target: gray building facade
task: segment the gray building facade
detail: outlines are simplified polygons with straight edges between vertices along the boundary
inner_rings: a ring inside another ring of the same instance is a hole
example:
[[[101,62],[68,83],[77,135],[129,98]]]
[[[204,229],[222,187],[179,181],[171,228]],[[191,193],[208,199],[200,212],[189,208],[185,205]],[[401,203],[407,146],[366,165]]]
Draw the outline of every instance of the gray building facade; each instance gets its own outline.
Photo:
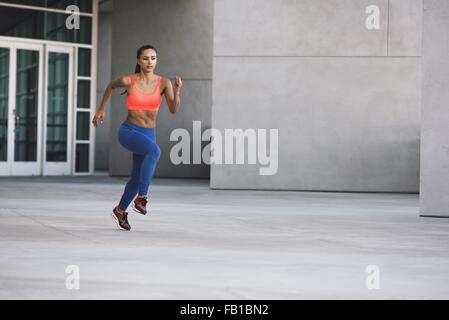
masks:
[[[398,192],[419,192],[419,157],[421,78],[421,34],[422,2],[418,0],[346,0],[337,2],[328,0],[240,1],[217,0],[215,4],[214,27],[213,113],[212,124],[214,128],[278,128],[278,172],[270,176],[259,175],[258,165],[211,165],[211,187],[218,188]],[[371,22],[375,23],[377,18],[379,29],[369,29]]]

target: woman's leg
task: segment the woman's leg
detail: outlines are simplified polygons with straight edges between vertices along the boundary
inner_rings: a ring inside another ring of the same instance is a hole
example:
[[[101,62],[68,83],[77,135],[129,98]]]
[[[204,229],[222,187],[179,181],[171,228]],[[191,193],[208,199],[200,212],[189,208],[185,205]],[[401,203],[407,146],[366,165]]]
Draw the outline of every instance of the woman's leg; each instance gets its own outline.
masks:
[[[139,181],[138,186],[138,194],[142,196],[146,196],[148,192],[149,186],[150,186],[156,165],[160,157],[160,148],[156,143],[155,128],[146,128],[140,127],[128,124],[122,125],[119,131],[119,140],[122,146],[134,153],[132,154],[142,155],[143,157],[140,167]]]
[[[142,164],[140,172],[140,179],[139,183],[138,192],[139,196],[147,196],[148,190],[151,183],[154,172],[158,161],[160,157],[160,149],[158,145],[153,141],[148,144],[150,150],[145,155]]]
[[[139,184],[141,168],[142,163],[144,159],[144,155],[137,154],[133,153],[133,160],[132,167],[131,176],[125,187],[124,192],[122,196],[119,204],[119,208],[125,211],[137,193],[139,188]]]

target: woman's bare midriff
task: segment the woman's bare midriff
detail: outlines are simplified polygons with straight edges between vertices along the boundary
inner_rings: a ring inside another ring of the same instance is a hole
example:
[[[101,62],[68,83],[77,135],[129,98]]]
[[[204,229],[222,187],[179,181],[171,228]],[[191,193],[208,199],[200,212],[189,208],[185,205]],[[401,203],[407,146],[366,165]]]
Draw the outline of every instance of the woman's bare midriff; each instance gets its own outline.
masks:
[[[156,127],[156,125],[157,111],[139,110],[128,110],[128,114],[127,121],[128,121],[139,126],[141,126],[147,128],[152,128]]]

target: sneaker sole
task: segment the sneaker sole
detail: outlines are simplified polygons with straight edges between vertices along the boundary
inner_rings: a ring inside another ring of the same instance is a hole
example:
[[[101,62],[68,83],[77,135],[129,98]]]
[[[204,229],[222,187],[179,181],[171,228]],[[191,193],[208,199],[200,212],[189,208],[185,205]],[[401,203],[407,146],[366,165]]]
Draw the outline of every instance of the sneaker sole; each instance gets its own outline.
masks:
[[[131,206],[134,211],[143,215],[146,215],[146,213],[142,213],[142,212],[135,208],[134,201],[131,205]]]
[[[115,215],[116,214],[112,213],[112,217],[113,219],[116,223],[119,229],[125,231],[130,231],[120,226],[118,219]]]

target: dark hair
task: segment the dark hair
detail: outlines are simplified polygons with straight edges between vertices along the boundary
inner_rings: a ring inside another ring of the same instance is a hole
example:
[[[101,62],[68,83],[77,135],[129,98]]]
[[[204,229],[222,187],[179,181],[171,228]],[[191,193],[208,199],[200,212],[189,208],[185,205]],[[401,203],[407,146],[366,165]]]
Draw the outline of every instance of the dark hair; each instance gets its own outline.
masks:
[[[143,45],[138,49],[136,57],[139,59],[143,52],[144,51],[150,49],[154,50],[156,53],[157,55],[157,51],[156,48],[151,45]],[[135,69],[135,73],[140,73],[141,69],[139,64],[137,62]]]
[[[136,58],[139,59],[140,59],[141,55],[142,55],[143,51],[150,49],[154,50],[156,53],[157,56],[157,51],[155,47],[151,45],[147,44],[140,47],[137,51]],[[141,72],[141,68],[139,64],[137,62],[136,64],[134,73],[139,73]],[[127,91],[126,89],[125,91],[121,93],[121,95],[125,94]]]

